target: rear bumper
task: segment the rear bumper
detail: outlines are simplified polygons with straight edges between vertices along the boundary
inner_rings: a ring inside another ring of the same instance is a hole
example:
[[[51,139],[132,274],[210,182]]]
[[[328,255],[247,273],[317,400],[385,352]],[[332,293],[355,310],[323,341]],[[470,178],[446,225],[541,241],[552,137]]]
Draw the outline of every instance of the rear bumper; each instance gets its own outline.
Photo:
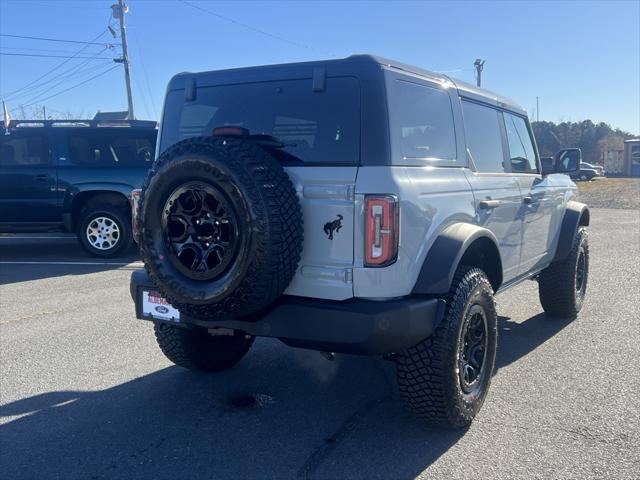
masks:
[[[218,321],[204,321],[188,317],[181,313],[180,325],[187,328],[192,325],[210,328],[228,328],[242,331],[252,336],[277,338],[286,344],[291,346],[323,351],[368,355],[388,354],[409,348],[431,335],[443,317],[445,302],[439,299],[415,297],[381,302],[355,299],[344,301],[334,301],[316,300],[299,297],[284,296],[257,321],[233,319]],[[143,270],[137,270],[131,275],[130,291],[136,306],[136,317],[143,320],[160,321],[147,316],[143,316],[141,306],[142,290],[157,290]]]

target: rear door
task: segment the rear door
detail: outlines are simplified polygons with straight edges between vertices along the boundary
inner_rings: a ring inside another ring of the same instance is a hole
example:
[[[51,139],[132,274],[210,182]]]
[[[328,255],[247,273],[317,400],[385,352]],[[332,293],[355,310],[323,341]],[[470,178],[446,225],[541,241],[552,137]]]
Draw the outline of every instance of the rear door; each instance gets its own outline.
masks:
[[[25,127],[24,130],[14,130],[8,135],[0,135],[0,223],[46,223],[61,222],[57,184],[56,168],[52,161],[50,138],[47,130],[42,128],[30,128]]]
[[[353,297],[352,269],[354,258],[354,226],[355,184],[360,154],[360,88],[357,78],[348,76],[330,77],[321,86],[315,85],[312,78],[271,80],[248,83],[230,83],[208,86],[199,86],[193,98],[185,99],[184,89],[168,91],[158,150],[162,152],[175,143],[189,137],[211,135],[214,129],[222,127],[241,127],[250,135],[272,136],[279,147],[265,147],[281,164],[292,180],[302,207],[304,226],[304,239],[302,256],[297,273],[285,293],[292,295],[341,300]]]
[[[474,194],[477,224],[491,231],[497,238],[503,265],[503,279],[505,283],[515,278],[518,274],[521,245],[521,230],[522,226],[521,209],[522,199],[517,178],[511,175],[507,159],[501,112],[487,105],[464,100],[462,104],[467,150],[475,171],[467,171],[467,176]]]

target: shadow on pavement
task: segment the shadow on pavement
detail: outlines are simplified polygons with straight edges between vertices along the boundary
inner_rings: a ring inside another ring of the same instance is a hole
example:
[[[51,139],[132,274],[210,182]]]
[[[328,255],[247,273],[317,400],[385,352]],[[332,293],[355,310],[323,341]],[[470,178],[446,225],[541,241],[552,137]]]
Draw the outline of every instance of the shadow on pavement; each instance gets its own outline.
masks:
[[[496,370],[512,363],[525,356],[547,340],[554,336],[571,323],[572,319],[556,318],[550,317],[543,313],[541,313],[532,317],[521,323],[514,322],[509,317],[499,316],[498,323],[498,349],[496,361]]]
[[[81,275],[119,268],[129,263],[139,261],[139,255],[135,246],[117,258],[102,258],[94,257],[85,252],[74,237],[62,237],[49,240],[41,239],[14,239],[3,235],[0,239],[0,279],[0,285],[68,275]]]
[[[464,436],[464,430],[452,431],[422,427],[399,407],[395,399],[393,364],[376,358],[341,356],[334,362],[323,360],[318,353],[294,349],[268,348],[275,341],[259,341],[244,361],[231,371],[211,375],[192,373],[177,367],[166,368],[105,390],[92,392],[64,391],[45,393],[0,406],[0,416],[5,423],[0,428],[0,467],[5,478],[252,478],[415,478]],[[526,355],[570,323],[537,315],[519,324],[505,317],[500,318],[500,343],[497,368],[503,367]]]

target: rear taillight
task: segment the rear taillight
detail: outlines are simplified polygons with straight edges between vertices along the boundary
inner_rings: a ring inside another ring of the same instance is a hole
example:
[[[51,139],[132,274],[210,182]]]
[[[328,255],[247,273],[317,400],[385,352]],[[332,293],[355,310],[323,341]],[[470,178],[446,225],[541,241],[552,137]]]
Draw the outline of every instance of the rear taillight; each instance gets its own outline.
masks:
[[[399,210],[397,198],[389,195],[383,196],[365,196],[365,267],[383,267],[394,263],[397,257],[398,249],[399,227]]]
[[[249,136],[249,130],[241,127],[233,126],[229,126],[225,127],[217,127],[212,130],[212,136],[232,136],[245,137]]]
[[[137,229],[137,213],[139,201],[141,194],[141,189],[134,189],[131,193],[131,207],[132,229],[133,239],[137,241],[138,232]]]

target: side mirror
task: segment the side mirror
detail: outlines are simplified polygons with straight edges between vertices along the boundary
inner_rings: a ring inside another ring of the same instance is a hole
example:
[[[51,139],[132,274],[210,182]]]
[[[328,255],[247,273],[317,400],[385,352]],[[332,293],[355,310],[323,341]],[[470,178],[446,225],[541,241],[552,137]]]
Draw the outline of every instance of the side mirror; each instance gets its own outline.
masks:
[[[553,157],[541,157],[540,160],[541,160],[542,174],[543,175],[547,175],[551,174],[555,172],[555,162]]]
[[[561,173],[569,175],[580,171],[580,167],[582,160],[582,154],[580,148],[572,148],[568,149],[563,149],[556,153],[555,158],[555,173]]]

